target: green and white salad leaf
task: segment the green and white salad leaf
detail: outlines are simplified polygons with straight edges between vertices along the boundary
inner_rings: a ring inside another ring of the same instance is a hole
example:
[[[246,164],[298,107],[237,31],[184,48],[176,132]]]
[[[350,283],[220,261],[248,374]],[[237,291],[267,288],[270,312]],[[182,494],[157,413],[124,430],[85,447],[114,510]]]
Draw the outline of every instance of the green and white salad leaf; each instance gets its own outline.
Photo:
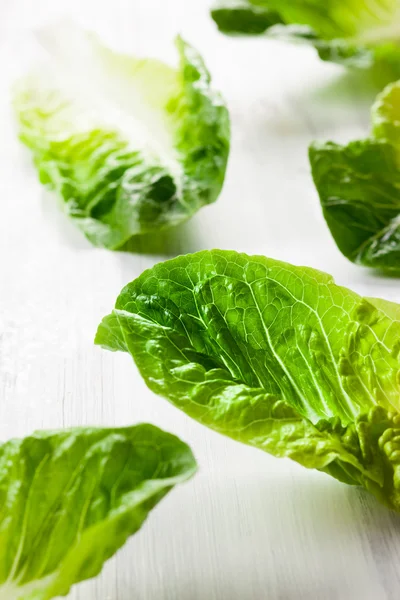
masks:
[[[230,131],[228,111],[220,95],[212,90],[210,76],[199,53],[179,36],[176,40],[179,59],[179,67],[173,68],[155,59],[145,59],[119,54],[105,47],[94,34],[87,33],[69,24],[62,24],[40,34],[39,39],[52,59],[18,82],[15,88],[14,104],[20,127],[20,138],[32,151],[41,182],[59,194],[66,212],[94,245],[114,249],[121,247],[132,237],[157,232],[185,221],[203,206],[215,201],[222,188],[229,151]]]
[[[148,386],[199,422],[221,433],[279,457],[288,457],[309,468],[318,469],[348,484],[363,486],[389,507],[400,511],[400,306],[387,301],[361,297],[350,290],[335,284],[331,276],[310,268],[294,266],[260,256],[249,256],[231,251],[214,250],[183,256],[157,265],[123,288],[112,313],[104,318],[98,329],[96,343],[107,349],[129,352]]]
[[[313,45],[322,59],[360,68],[368,68],[378,64],[387,71],[386,75],[392,80],[400,77],[400,0],[328,0],[324,2],[317,0],[218,0],[212,10],[212,16],[221,31],[228,34],[262,34],[266,32],[276,37],[303,42]]]
[[[330,142],[326,143],[315,143],[310,147],[309,154],[313,178],[318,191],[324,216],[336,243],[341,252],[351,261],[358,264],[388,272],[400,272],[400,81],[388,86],[379,96],[372,110],[372,130],[371,137],[364,140],[352,142],[344,146]]]
[[[47,600],[60,595],[66,595],[73,584],[97,575],[106,561],[140,528],[150,511],[175,485],[188,479],[196,471],[196,462],[188,446],[174,436],[151,425],[142,424],[131,427],[111,429],[79,428],[61,431],[38,432],[24,439],[15,439],[2,444],[0,450],[0,598],[6,600]]]

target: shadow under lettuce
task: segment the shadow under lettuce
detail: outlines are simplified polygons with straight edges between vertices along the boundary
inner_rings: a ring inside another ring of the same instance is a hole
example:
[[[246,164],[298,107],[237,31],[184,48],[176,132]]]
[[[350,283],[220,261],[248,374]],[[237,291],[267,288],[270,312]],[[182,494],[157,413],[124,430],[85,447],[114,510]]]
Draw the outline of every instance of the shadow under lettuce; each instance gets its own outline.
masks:
[[[147,255],[153,255],[169,257],[174,257],[183,254],[195,252],[201,249],[196,242],[196,237],[192,222],[185,222],[185,223],[153,233],[144,234],[139,236],[135,236],[117,250],[120,252]]]
[[[359,103],[361,108],[366,105],[370,107],[378,94],[388,82],[387,78],[378,76],[375,69],[364,70],[356,69],[344,69],[332,80],[322,86],[313,88],[311,92],[312,97],[319,101],[327,103],[342,103],[346,104],[355,102]]]
[[[289,600],[312,599],[337,600],[345,598],[391,598],[390,589],[398,589],[399,580],[396,551],[400,534],[400,516],[382,506],[363,490],[341,484],[319,474],[306,472],[287,476],[269,472],[267,464],[264,473],[209,472],[205,470],[188,485],[166,499],[148,522],[146,533],[130,540],[128,552],[142,557],[143,563],[134,562],[131,571],[120,585],[118,600],[130,600],[139,587],[144,593],[143,598],[173,600],[203,600],[207,598],[218,600],[259,600],[264,599]],[[148,577],[149,567],[148,556],[161,567],[153,577]]]

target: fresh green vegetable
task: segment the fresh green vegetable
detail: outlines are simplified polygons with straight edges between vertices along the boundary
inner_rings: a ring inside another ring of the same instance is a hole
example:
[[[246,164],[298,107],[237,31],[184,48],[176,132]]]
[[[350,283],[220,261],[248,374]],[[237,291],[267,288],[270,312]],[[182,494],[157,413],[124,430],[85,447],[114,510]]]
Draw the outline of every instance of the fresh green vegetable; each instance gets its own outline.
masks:
[[[6,600],[47,600],[67,593],[73,584],[97,575],[106,561],[139,529],[150,511],[168,492],[173,486],[188,479],[196,470],[195,460],[189,448],[177,438],[151,425],[141,424],[133,427],[116,429],[79,428],[61,431],[38,432],[22,440],[12,440],[0,445],[0,598]]]
[[[270,5],[268,2],[253,2],[250,0],[222,0],[215,3],[211,10],[211,14],[219,29],[221,31],[227,34],[236,34],[257,35],[262,34],[274,25],[285,24],[277,10],[269,9]]]
[[[342,253],[350,260],[358,264],[390,272],[400,272],[400,81],[387,87],[378,98],[372,110],[373,131],[370,138],[343,146],[332,143],[313,144],[310,148],[309,154],[313,177],[320,197],[321,204],[325,218],[336,243]]]
[[[216,200],[222,188],[229,150],[230,129],[228,112],[220,96],[210,89],[210,76],[199,54],[179,36],[176,41],[180,62],[176,70],[154,59],[139,59],[116,53],[103,46],[97,37],[70,26],[62,26],[43,33],[40,37],[52,60],[52,64],[22,79],[16,86],[14,103],[20,126],[20,138],[32,151],[41,182],[58,193],[68,214],[94,245],[115,249],[123,245],[131,238],[177,225],[190,217],[203,206]]]
[[[221,31],[228,34],[261,34],[267,32],[275,37],[280,37],[313,45],[322,59],[360,68],[367,68],[378,64],[387,71],[386,76],[393,80],[400,76],[400,0],[329,0],[322,3],[318,0],[218,0],[212,10],[212,16]]]
[[[156,265],[124,288],[117,300],[115,310],[101,322],[95,341],[107,349],[130,352],[148,387],[209,428],[280,457],[288,457],[307,467],[321,470],[348,484],[362,485],[388,506],[400,511],[400,306],[387,301],[365,298],[334,283],[331,276],[310,268],[298,267],[259,256],[249,256],[231,251],[214,250],[184,256]]]

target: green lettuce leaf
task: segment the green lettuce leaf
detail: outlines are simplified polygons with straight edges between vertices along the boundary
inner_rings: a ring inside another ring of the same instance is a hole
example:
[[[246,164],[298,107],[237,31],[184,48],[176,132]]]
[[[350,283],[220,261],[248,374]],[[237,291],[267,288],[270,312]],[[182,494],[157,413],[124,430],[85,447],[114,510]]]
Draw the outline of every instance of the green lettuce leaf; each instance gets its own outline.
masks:
[[[318,0],[218,0],[210,12],[220,31],[229,34],[262,34],[266,32],[272,36],[307,43],[313,45],[322,59],[360,68],[368,68],[379,64],[379,71],[386,70],[385,77],[393,81],[400,76],[400,5],[398,0],[358,0],[330,0],[322,3]]]
[[[268,8],[268,3],[254,3],[247,0],[221,0],[212,7],[211,14],[220,31],[229,34],[238,34],[255,35],[262,34],[270,28],[275,25],[284,23],[279,13]]]
[[[168,492],[173,486],[188,479],[196,470],[195,460],[188,446],[174,436],[151,425],[142,424],[128,428],[108,429],[80,428],[61,431],[38,432],[22,440],[12,440],[0,445],[0,597],[9,600],[47,600],[60,595],[66,595],[73,584],[97,575],[106,561],[139,529],[150,511]]]
[[[309,155],[314,182],[318,191],[324,216],[334,239],[341,252],[354,263],[389,272],[400,272],[400,81],[388,86],[379,96],[372,110],[373,133],[370,138],[343,146],[331,142],[312,144],[309,150]]]
[[[346,483],[363,486],[388,506],[400,511],[400,307],[387,301],[364,298],[335,284],[331,276],[310,268],[298,267],[259,256],[249,256],[231,251],[214,250],[183,256],[157,265],[123,288],[112,313],[104,318],[98,329],[95,343],[108,349],[129,352],[148,386],[199,422],[230,437],[280,457],[288,457],[307,467],[325,472]]]
[[[185,221],[203,206],[216,200],[222,188],[229,151],[230,129],[228,112],[220,96],[212,90],[210,76],[199,54],[179,36],[176,41],[180,65],[175,69],[153,59],[140,59],[116,53],[103,46],[97,37],[68,25],[61,25],[38,36],[52,60],[17,83],[15,87],[14,104],[20,127],[20,138],[32,151],[41,182],[59,194],[66,212],[94,245],[114,249],[124,245],[131,237],[157,232]]]

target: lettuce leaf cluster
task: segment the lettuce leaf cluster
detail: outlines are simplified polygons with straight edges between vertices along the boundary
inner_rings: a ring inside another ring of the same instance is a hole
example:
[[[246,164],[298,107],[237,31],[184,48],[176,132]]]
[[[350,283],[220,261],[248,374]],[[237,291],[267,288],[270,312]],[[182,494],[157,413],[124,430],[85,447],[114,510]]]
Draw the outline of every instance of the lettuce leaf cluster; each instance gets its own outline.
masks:
[[[345,483],[364,487],[387,506],[400,512],[400,305],[359,295],[337,284],[326,273],[265,258],[214,249],[176,258],[151,268],[123,289],[112,312],[99,325],[95,343],[107,349],[130,353],[149,388],[207,427],[280,458],[289,458],[304,466],[322,471]],[[118,250],[131,239],[182,223],[205,205],[215,202],[222,188],[230,146],[229,114],[222,99],[211,87],[211,78],[199,53],[180,37],[175,40],[180,62],[175,69],[157,60],[128,57],[105,48],[97,37],[75,28],[61,26],[40,36],[52,59],[52,66],[41,68],[19,81],[13,97],[22,141],[31,149],[41,182],[58,193],[66,213],[94,245]],[[150,511],[175,485],[190,479],[197,467],[191,450],[181,440],[149,424],[122,428],[87,428],[42,432],[0,444],[0,597],[15,600],[46,600],[67,594],[73,584],[99,574],[103,564],[140,528]],[[371,137],[342,146],[331,142],[311,145],[309,157],[324,216],[340,251],[353,262],[391,272],[400,270],[400,81],[383,90],[373,108]],[[400,4],[393,0],[329,0],[322,4],[316,0],[223,0],[211,12],[220,29],[226,33],[269,34],[311,43],[323,59],[361,68],[376,68],[392,79],[400,74]]]

